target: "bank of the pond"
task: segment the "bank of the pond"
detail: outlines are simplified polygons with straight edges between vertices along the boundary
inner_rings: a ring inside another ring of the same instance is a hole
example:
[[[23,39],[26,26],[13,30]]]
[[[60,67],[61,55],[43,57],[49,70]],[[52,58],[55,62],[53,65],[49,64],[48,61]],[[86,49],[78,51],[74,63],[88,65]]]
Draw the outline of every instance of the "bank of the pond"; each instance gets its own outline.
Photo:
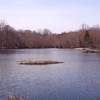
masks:
[[[83,51],[85,53],[100,53],[100,49],[96,49],[88,48],[75,48],[75,49]]]

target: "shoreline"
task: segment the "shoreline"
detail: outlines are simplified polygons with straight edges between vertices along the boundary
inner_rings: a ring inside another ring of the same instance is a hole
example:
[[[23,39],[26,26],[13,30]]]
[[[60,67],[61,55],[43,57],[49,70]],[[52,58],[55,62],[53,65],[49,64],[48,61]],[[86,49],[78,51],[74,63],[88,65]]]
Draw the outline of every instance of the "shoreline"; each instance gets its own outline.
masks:
[[[85,53],[100,53],[100,49],[96,49],[88,48],[74,48],[77,50],[83,51]]]

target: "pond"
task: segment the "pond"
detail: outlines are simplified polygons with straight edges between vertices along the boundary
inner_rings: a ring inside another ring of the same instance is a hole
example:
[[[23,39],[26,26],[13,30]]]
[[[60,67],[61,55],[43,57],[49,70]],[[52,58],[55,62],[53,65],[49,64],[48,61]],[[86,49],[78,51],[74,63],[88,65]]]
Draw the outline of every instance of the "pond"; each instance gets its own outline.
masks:
[[[100,56],[99,54],[91,53],[84,53],[78,50],[72,49],[10,49],[8,50],[0,50],[0,100],[5,100],[8,95],[12,96],[13,95],[20,96],[24,96],[24,97],[28,96],[29,100],[100,100]],[[55,60],[64,62],[64,63],[48,65],[21,65],[16,62],[20,61],[25,59],[45,60]]]

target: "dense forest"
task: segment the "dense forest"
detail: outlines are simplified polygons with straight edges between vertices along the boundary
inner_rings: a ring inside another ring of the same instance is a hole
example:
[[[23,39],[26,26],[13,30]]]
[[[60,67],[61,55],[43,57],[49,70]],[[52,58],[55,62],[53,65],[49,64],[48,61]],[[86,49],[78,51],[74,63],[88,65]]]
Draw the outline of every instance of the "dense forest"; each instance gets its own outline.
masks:
[[[100,48],[100,28],[98,27],[91,27],[87,28],[86,25],[82,25],[82,28],[80,30],[69,32],[63,32],[59,34],[55,33],[52,33],[49,29],[45,29],[41,31],[36,32],[38,31],[24,30],[17,30],[12,27],[11,26],[4,23],[0,23],[0,48],[3,49],[7,49],[5,48],[9,49],[22,48],[76,48],[85,47],[96,48]]]

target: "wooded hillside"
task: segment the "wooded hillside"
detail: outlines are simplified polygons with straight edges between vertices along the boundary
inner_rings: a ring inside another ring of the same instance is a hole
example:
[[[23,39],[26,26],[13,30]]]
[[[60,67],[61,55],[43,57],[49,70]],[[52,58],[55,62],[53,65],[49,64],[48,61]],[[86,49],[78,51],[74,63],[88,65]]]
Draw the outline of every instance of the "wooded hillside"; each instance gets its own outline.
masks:
[[[73,32],[64,32],[60,34],[55,33],[55,34],[50,31],[51,30],[45,29],[41,32],[39,32],[28,30],[16,30],[12,27],[9,25],[3,24],[5,23],[0,23],[0,48],[9,48],[7,49],[11,48],[15,49],[13,48],[72,48],[87,47],[96,48],[100,48],[100,28],[98,27],[87,28],[83,28],[77,31]]]

